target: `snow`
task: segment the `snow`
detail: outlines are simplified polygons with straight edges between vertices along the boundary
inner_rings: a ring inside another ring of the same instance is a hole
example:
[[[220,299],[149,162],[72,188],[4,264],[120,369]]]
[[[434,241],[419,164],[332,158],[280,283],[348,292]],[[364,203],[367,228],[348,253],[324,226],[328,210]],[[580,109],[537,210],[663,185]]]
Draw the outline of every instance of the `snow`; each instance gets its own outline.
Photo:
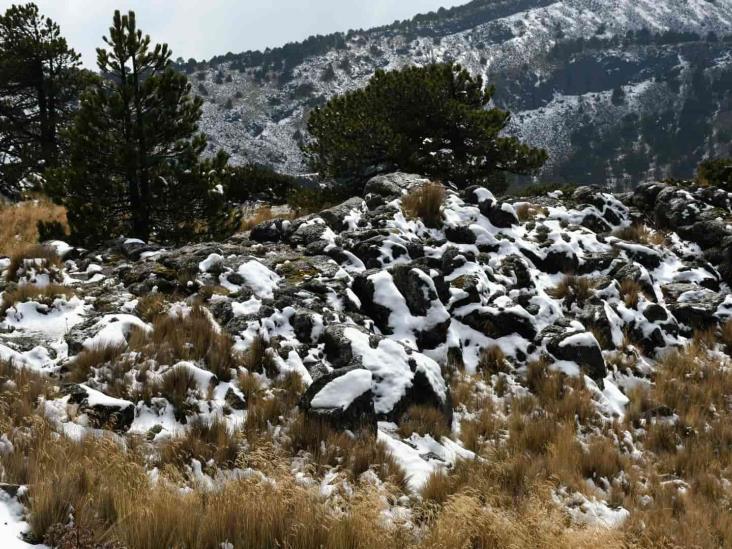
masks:
[[[222,267],[224,259],[221,255],[216,253],[212,253],[204,260],[199,263],[199,271],[204,273],[211,272]]]
[[[74,326],[83,320],[85,308],[83,301],[76,297],[72,297],[68,301],[64,298],[57,298],[50,307],[44,304],[31,301],[16,304],[8,310],[4,324],[16,329],[41,333],[52,338],[60,338]]]
[[[369,370],[357,369],[349,372],[335,379],[323,387],[313,398],[310,403],[312,408],[339,408],[344,410],[357,398],[371,389],[372,381],[372,375]]]
[[[254,297],[252,297],[246,301],[242,302],[231,302],[233,315],[235,316],[244,316],[257,313],[261,307],[262,301]]]
[[[94,389],[85,384],[80,384],[80,386],[88,394],[87,402],[90,407],[99,406],[113,408],[124,409],[131,406],[134,406],[132,402],[122,399],[112,397]]]
[[[372,388],[374,395],[374,407],[377,414],[385,414],[390,412],[411,386],[414,375],[409,366],[409,359],[413,358],[417,362],[418,368],[426,374],[436,393],[444,400],[447,389],[440,373],[440,366],[433,360],[416,352],[408,355],[404,346],[397,342],[390,339],[381,339],[375,349],[370,344],[368,335],[354,328],[346,328],[343,333],[350,341],[354,356],[361,358],[363,366],[373,374],[374,384]]]
[[[136,316],[128,314],[113,314],[103,316],[95,326],[96,335],[83,341],[83,346],[87,349],[126,345],[128,336],[133,328],[137,328],[149,333],[153,329],[147,324]]]
[[[245,280],[246,285],[253,291],[258,298],[273,299],[273,292],[277,287],[281,277],[256,260],[251,260],[239,266],[238,272]]]
[[[20,536],[29,530],[29,524],[23,520],[23,507],[13,498],[4,491],[0,489],[0,546],[3,549],[30,549],[28,548],[43,549],[47,547],[43,545],[32,545],[23,541]]]

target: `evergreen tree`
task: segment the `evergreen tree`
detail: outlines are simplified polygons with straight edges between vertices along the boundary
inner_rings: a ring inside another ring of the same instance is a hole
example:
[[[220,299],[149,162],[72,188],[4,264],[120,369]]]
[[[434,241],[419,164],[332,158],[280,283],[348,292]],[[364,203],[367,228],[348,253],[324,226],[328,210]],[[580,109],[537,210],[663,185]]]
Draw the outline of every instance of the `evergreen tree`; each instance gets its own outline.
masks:
[[[333,98],[322,108],[315,109],[309,118],[308,128],[313,140],[303,147],[312,169],[327,177],[346,178],[364,178],[377,173],[397,169],[419,173],[463,186],[475,183],[486,184],[499,191],[505,188],[503,173],[529,174],[542,166],[548,155],[542,150],[532,148],[513,138],[499,135],[509,121],[510,113],[494,108],[487,109],[494,91],[493,87],[484,87],[482,78],[472,76],[460,66],[447,63],[388,72],[378,71],[365,88]]]
[[[120,235],[132,236],[147,240],[152,237],[162,240],[182,241],[224,232],[232,228],[237,221],[226,206],[222,183],[226,166],[226,156],[221,153],[213,160],[201,161],[199,157],[206,145],[205,135],[196,133],[201,113],[201,99],[192,95],[187,78],[171,68],[171,53],[166,44],[151,46],[149,37],[137,29],[134,12],[124,16],[116,11],[108,38],[103,38],[109,49],[98,49],[98,65],[102,78],[83,95],[78,115],[70,132],[71,151],[69,165],[58,172],[56,192],[67,206],[70,226],[80,240],[89,243]]]
[[[36,4],[12,5],[0,18],[0,192],[4,181],[6,192],[15,190],[17,182],[31,173],[39,173],[57,164],[61,152],[60,131],[69,123],[79,96],[80,90],[88,76],[80,70],[79,55],[69,48],[56,23],[40,15]]]

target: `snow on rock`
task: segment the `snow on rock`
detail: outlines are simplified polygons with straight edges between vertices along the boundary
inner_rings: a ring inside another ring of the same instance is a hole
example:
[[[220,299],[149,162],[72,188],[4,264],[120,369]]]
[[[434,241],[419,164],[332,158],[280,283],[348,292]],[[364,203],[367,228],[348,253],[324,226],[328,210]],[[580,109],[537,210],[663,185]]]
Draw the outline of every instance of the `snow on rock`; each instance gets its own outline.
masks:
[[[150,326],[138,317],[128,314],[112,314],[104,315],[94,326],[95,335],[83,341],[83,347],[87,349],[125,345],[132,329],[135,328],[148,332],[152,330]]]
[[[256,296],[260,298],[267,298],[271,299],[273,296],[273,290],[276,289],[281,277],[256,260],[251,260],[241,264],[237,272],[244,278],[246,286],[253,291]]]
[[[317,393],[310,401],[310,405],[313,409],[328,408],[339,408],[344,410],[358,397],[370,390],[373,382],[372,375],[369,370],[356,369],[348,372],[332,381]]]

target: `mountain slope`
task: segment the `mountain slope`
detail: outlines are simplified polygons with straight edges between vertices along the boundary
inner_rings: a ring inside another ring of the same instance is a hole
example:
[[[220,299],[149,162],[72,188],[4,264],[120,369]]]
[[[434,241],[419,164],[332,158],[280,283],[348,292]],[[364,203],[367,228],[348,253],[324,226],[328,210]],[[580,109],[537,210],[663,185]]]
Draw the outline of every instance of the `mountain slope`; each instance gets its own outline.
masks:
[[[477,0],[466,5],[379,28],[313,38],[271,50],[218,57],[206,63],[188,63],[183,66],[206,102],[202,128],[210,135],[212,148],[222,147],[233,155],[234,161],[264,163],[287,172],[301,172],[306,168],[297,144],[304,138],[307,113],[334,95],[364,85],[377,68],[392,69],[406,65],[455,60],[499,86],[495,103],[515,113],[510,132],[549,150],[551,158],[542,178],[624,184],[655,177],[690,175],[693,167],[704,154],[728,154],[732,123],[729,91],[732,80],[732,3],[728,0],[599,1],[591,0],[507,0],[499,3]]]

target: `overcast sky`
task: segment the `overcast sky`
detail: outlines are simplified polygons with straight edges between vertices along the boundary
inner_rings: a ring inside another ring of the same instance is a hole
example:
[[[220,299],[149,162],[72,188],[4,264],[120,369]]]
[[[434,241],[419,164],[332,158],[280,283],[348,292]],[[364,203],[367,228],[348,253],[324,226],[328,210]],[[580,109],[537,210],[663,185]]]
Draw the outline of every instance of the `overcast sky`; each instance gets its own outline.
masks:
[[[468,0],[35,0],[42,13],[54,19],[61,27],[62,32],[72,47],[82,54],[85,65],[93,67],[96,61],[95,48],[103,46],[101,37],[107,33],[115,9],[136,11],[138,27],[151,36],[154,42],[168,42],[175,57],[207,59],[215,55],[278,46],[291,41],[299,41],[313,34],[324,34],[356,28],[367,28],[409,18],[417,14],[466,3]],[[4,11],[14,3],[24,3],[24,0],[0,0],[0,10]]]

